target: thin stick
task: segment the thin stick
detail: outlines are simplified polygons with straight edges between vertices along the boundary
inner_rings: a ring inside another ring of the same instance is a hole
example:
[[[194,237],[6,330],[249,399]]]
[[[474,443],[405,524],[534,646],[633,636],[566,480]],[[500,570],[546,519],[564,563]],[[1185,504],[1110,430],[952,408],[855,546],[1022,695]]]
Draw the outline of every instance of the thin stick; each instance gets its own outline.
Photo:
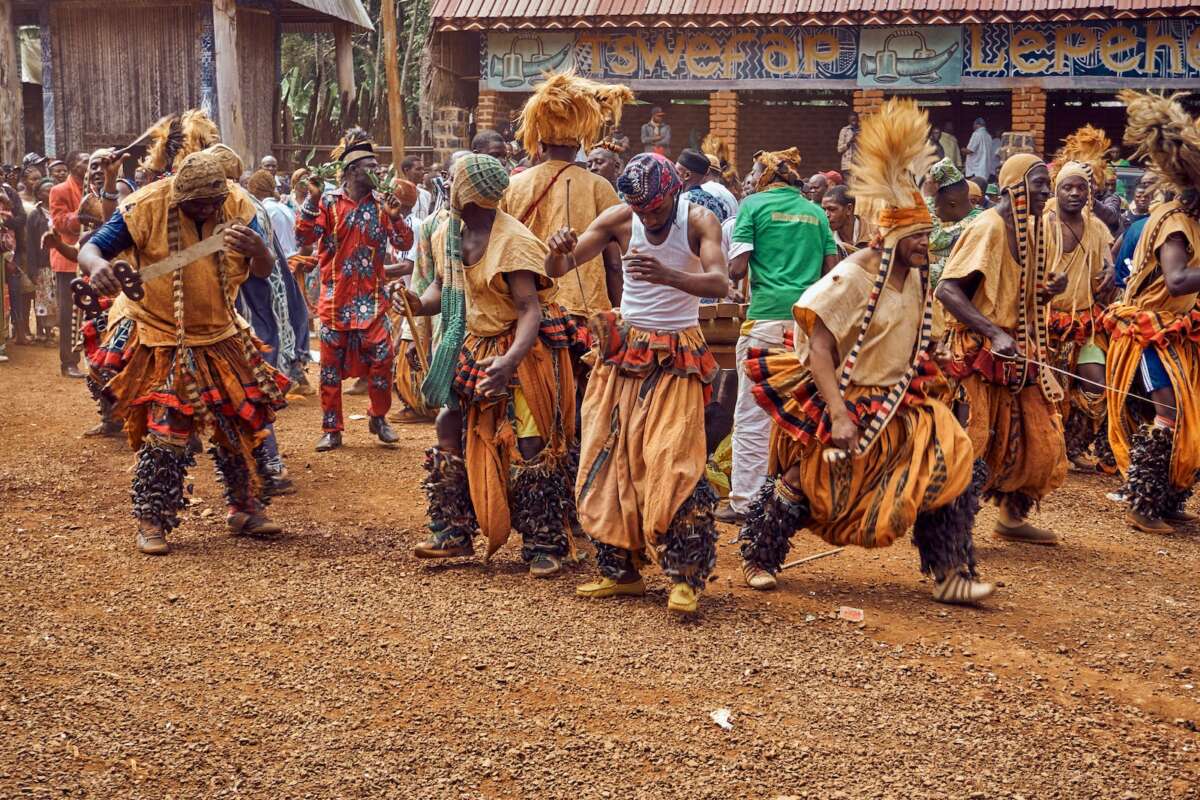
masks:
[[[835,555],[843,551],[846,547],[839,547],[837,548],[812,555],[783,564],[778,570],[781,571],[799,565]]]
[[[1022,355],[1012,359],[997,354],[989,349],[988,352],[1002,360],[1025,360],[1034,365],[1048,369],[1073,379],[1117,394],[1126,397],[1133,397],[1173,411],[1179,411],[1174,407],[1137,394],[1122,390],[1099,382],[1093,381],[1071,372],[1032,358],[1025,359]]]
[[[428,359],[420,338],[420,333],[407,298],[407,291],[399,292],[403,307],[403,312],[413,338],[413,345],[417,352],[417,357],[423,373],[428,373]]]

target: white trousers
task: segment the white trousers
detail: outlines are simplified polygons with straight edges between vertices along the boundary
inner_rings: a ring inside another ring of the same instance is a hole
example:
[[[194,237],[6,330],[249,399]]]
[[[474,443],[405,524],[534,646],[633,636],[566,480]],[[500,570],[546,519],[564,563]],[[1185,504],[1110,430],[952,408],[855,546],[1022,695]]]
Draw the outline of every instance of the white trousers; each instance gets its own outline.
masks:
[[[749,332],[739,337],[736,347],[736,358],[738,366],[738,388],[732,437],[732,468],[729,507],[737,513],[746,513],[752,499],[759,491],[767,476],[772,420],[758,405],[751,392],[751,384],[745,373],[744,364],[749,349],[759,347],[782,347],[785,333],[793,324],[789,321],[756,321]]]

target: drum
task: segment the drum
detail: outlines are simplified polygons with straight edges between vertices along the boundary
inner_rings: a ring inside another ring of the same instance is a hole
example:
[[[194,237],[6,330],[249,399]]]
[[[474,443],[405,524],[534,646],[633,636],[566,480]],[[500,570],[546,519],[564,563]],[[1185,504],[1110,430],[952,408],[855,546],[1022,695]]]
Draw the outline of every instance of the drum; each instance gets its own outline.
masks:
[[[700,305],[699,312],[699,324],[709,349],[722,369],[736,369],[736,346],[746,315],[747,304],[720,302]]]

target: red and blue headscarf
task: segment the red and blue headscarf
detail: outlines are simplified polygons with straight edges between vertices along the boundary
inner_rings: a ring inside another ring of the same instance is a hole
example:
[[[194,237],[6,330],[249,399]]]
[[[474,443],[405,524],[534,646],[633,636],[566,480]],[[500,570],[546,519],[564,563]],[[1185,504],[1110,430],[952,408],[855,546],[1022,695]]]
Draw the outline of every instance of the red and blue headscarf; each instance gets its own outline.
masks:
[[[616,187],[621,199],[637,212],[648,212],[653,211],[676,197],[682,189],[682,183],[674,166],[666,157],[655,153],[643,153],[632,158],[618,179]]]

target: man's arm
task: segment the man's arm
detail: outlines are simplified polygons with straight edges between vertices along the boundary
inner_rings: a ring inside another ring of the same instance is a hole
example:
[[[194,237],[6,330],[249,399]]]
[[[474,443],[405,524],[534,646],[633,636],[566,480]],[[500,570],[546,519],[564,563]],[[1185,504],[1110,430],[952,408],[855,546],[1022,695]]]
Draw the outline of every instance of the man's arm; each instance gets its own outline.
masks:
[[[551,236],[548,242],[549,250],[545,260],[545,267],[548,277],[559,278],[582,263],[586,263],[601,254],[610,242],[620,242],[618,233],[623,224],[627,224],[632,213],[628,206],[618,205],[609,208],[602,212],[581,235],[576,235],[573,230],[564,228]]]
[[[962,278],[942,278],[935,291],[936,297],[953,316],[972,330],[990,340],[992,353],[1002,357],[1015,358],[1018,353],[1015,343],[1009,335],[977,309],[970,299],[978,288],[981,277],[980,273],[975,272]]]
[[[250,272],[253,276],[264,279],[270,276],[275,266],[274,258],[264,239],[255,227],[238,224],[234,224],[226,228],[224,234],[224,243],[229,249],[247,259]]]
[[[321,201],[321,194],[323,190],[323,184],[318,180],[309,180],[309,194],[301,205],[297,215],[296,232],[297,243],[299,247],[315,246],[326,233],[326,219],[327,215]]]
[[[1173,233],[1159,249],[1159,260],[1168,292],[1173,296],[1185,295],[1200,291],[1200,269],[1188,269],[1189,258],[1186,240],[1181,233]]]
[[[810,334],[809,346],[809,368],[818,391],[825,400],[831,423],[831,440],[833,445],[844,450],[849,450],[856,444],[860,429],[850,416],[840,390],[836,371],[839,363],[836,340],[823,322],[818,317]]]
[[[729,263],[729,279],[738,284],[744,278],[748,271],[750,259],[753,251],[748,250],[734,257]]]
[[[381,217],[381,222],[389,242],[394,249],[399,252],[407,251],[412,247],[414,239],[413,231],[404,219],[404,215],[398,199],[390,193],[385,195],[382,205],[385,213]]]
[[[620,249],[615,241],[610,241],[603,251],[603,260],[605,271],[606,290],[611,306],[619,308],[623,295],[623,268]]]
[[[833,270],[839,262],[837,254],[828,255],[828,254],[823,257],[822,270],[822,275],[826,274]]]

